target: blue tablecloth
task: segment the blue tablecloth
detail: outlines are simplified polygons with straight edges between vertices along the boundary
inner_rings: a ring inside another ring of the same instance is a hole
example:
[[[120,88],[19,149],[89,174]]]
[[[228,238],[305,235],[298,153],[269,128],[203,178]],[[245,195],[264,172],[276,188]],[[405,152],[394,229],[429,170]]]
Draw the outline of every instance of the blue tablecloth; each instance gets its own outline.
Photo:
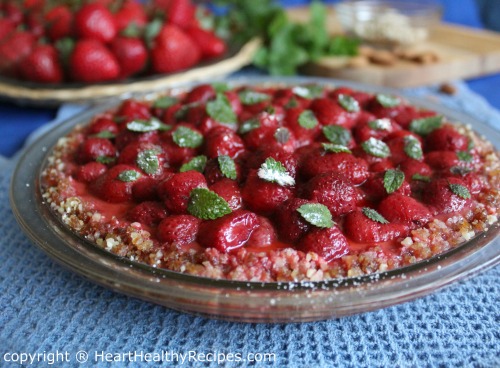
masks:
[[[164,366],[205,366],[347,367],[500,367],[500,266],[466,281],[462,281],[431,295],[411,302],[377,311],[331,321],[299,324],[246,324],[217,321],[187,315],[112,292],[85,280],[56,264],[29,242],[15,222],[8,201],[9,182],[15,162],[16,158],[0,161],[0,302],[0,367],[20,366],[11,360],[28,359],[22,366],[49,366],[52,358],[59,361],[51,366],[64,367],[83,366],[116,367],[159,366],[158,362],[145,364],[146,353],[163,354]],[[406,91],[414,95],[438,97],[443,104],[473,116],[500,129],[500,113],[474,91],[484,91],[490,102],[499,98],[492,92],[500,83],[500,75],[466,83],[457,82],[458,94],[454,96],[440,95],[433,86]],[[11,148],[7,153],[12,156],[29,132],[53,118],[58,111],[47,109],[28,109],[2,104],[0,108],[0,134]],[[230,353],[265,359],[264,354],[274,354],[274,360],[265,362],[206,362],[187,360],[182,364],[183,353],[219,355]],[[65,115],[75,113],[81,107],[65,106],[59,113]],[[89,362],[80,365],[76,360],[85,356],[80,351],[89,353]],[[12,121],[17,119],[20,124],[11,129]],[[19,125],[27,129],[17,131]]]

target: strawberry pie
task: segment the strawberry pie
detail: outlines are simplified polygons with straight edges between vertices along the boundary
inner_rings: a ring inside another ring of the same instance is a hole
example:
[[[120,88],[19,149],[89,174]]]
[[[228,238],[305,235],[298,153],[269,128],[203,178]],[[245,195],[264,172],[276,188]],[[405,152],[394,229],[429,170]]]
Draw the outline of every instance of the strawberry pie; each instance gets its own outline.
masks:
[[[500,204],[500,159],[493,146],[467,127],[434,112],[416,107],[400,96],[318,85],[230,87],[221,83],[200,85],[188,91],[162,95],[150,100],[128,99],[112,110],[101,113],[59,140],[48,158],[42,177],[42,191],[45,202],[68,228],[93,244],[119,256],[154,267],[210,278],[266,282],[334,279],[376,273],[406,266],[430,258],[462,244],[496,223]]]

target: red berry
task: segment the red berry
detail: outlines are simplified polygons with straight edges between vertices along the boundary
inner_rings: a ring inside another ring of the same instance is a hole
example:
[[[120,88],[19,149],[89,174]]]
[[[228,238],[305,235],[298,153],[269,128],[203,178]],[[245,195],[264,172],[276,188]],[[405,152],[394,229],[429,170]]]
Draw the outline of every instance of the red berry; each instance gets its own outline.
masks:
[[[305,128],[299,124],[299,118],[306,110],[300,107],[291,108],[286,111],[286,118],[285,116],[286,127],[290,129],[293,132],[297,139],[299,146],[303,146],[311,143],[320,133],[320,126],[318,123],[315,127],[309,128]]]
[[[423,200],[427,203],[429,207],[434,209],[436,214],[445,213],[457,212],[470,205],[471,201],[470,197],[468,198],[464,198],[456,194],[452,189],[452,185],[458,185],[467,188],[467,184],[461,179],[454,177],[447,177],[449,178],[444,178],[433,180],[423,193]]]
[[[382,172],[372,175],[368,179],[363,185],[363,190],[368,196],[371,200],[379,200],[388,196],[388,193],[384,185],[385,172]],[[411,188],[409,183],[405,180],[394,192],[400,194],[404,196],[411,196]]]
[[[58,83],[62,82],[64,76],[62,66],[59,61],[57,50],[51,45],[37,45],[29,55],[20,62],[19,67],[20,73],[25,79],[36,82],[45,83]]]
[[[200,226],[198,240],[204,247],[212,247],[222,252],[227,252],[243,246],[249,239],[252,233],[258,226],[258,219],[256,214],[248,211],[239,210],[212,221],[205,221]]]
[[[190,68],[200,60],[200,51],[198,45],[187,35],[179,28],[174,25],[165,25],[160,31],[154,41],[151,53],[151,61],[154,72],[161,73],[171,73]]]
[[[428,165],[434,169],[439,170],[448,170],[452,167],[457,166],[467,166],[458,159],[456,152],[448,151],[433,151],[425,154],[425,161]]]
[[[118,78],[120,71],[120,67],[118,62],[112,52],[100,41],[93,39],[82,39],[77,42],[70,57],[70,72],[73,79],[77,81],[92,83],[112,80]]]
[[[412,228],[418,228],[423,226],[430,221],[432,216],[431,213],[427,207],[419,202],[414,198],[397,193],[394,193],[383,200],[378,206],[378,210],[382,216],[392,223],[402,223]]]
[[[82,39],[93,39],[104,42],[109,42],[117,35],[117,29],[113,15],[104,5],[94,2],[83,5],[75,14],[74,19],[74,25],[77,36]]]
[[[14,77],[18,74],[16,68],[21,61],[31,53],[35,45],[35,36],[28,32],[24,31],[16,31],[9,36],[0,43],[0,74],[8,75],[10,77]]]
[[[210,130],[206,136],[204,152],[210,158],[215,158],[219,156],[226,155],[232,158],[234,158],[241,154],[245,149],[243,141],[235,132],[228,128],[222,126],[220,127],[216,127]]]
[[[468,147],[469,142],[467,137],[459,133],[451,126],[444,126],[434,130],[426,137],[425,141],[426,145],[426,149],[430,151],[466,151]]]
[[[144,225],[151,227],[157,225],[161,221],[167,217],[167,211],[161,203],[157,202],[149,201],[145,201],[132,208],[127,214],[127,219],[132,222],[138,222]]]
[[[188,92],[183,102],[186,104],[195,103],[205,103],[212,99],[216,96],[216,92],[213,86],[209,84],[202,84],[197,86]]]
[[[242,206],[242,196],[239,188],[237,183],[233,180],[229,179],[223,179],[218,181],[214,184],[210,186],[210,190],[214,191],[216,193],[221,197],[228,203],[230,208],[234,211],[240,209]]]
[[[342,176],[336,173],[330,172],[318,175],[317,175],[308,182],[305,189],[307,198],[320,203],[328,207],[333,216],[339,216],[355,210],[359,197],[359,193],[355,187],[347,180]]]
[[[82,142],[78,150],[77,155],[77,161],[83,164],[88,162],[93,161],[101,157],[105,157],[113,159],[116,155],[116,149],[112,143],[112,142],[105,138],[89,137]]]
[[[168,5],[167,14],[167,22],[173,24],[182,28],[186,28],[193,24],[195,20],[195,15],[196,9],[190,0],[170,0]]]
[[[129,201],[132,199],[132,189],[137,180],[123,180],[119,178],[124,172],[135,172],[139,179],[141,174],[139,172],[136,168],[128,165],[115,165],[102,175],[98,177],[96,181],[91,183],[91,189],[101,198],[112,203],[117,203]]]
[[[411,180],[413,176],[417,174],[423,176],[431,176],[432,172],[431,168],[426,163],[410,158],[408,158],[400,163],[400,168],[404,173],[407,180]]]
[[[409,158],[410,158],[405,150],[405,149],[410,139],[414,138],[420,142],[420,137],[408,131],[401,130],[388,136],[386,143],[390,150],[390,158],[392,162],[396,165]],[[411,136],[413,138],[407,138]]]
[[[246,245],[248,247],[256,247],[256,248],[268,246],[273,244],[276,240],[276,235],[275,230],[271,222],[266,218],[258,215],[258,226],[252,233]]]
[[[92,161],[78,167],[75,176],[77,181],[88,183],[92,182],[98,178],[101,175],[106,172],[107,168],[104,164],[97,162]]]
[[[186,214],[191,191],[196,188],[207,188],[207,184],[203,175],[196,171],[188,171],[181,173],[177,173],[160,183],[158,189],[160,197],[164,202],[166,207],[170,212],[178,214]]]
[[[314,228],[304,236],[300,242],[301,249],[305,252],[313,252],[317,254],[327,262],[337,259],[345,255],[349,252],[349,245],[346,238],[336,226],[329,228]]]
[[[113,134],[117,134],[119,130],[118,126],[114,121],[107,117],[100,117],[93,121],[89,127],[87,133],[88,135],[92,135],[97,134],[103,132],[108,132]]]
[[[200,48],[201,52],[202,58],[213,58],[221,56],[225,53],[227,48],[225,42],[211,31],[206,30],[196,27],[191,27],[187,29],[187,33],[194,41]]]
[[[136,1],[132,0],[126,0],[123,4],[119,10],[114,14],[115,24],[118,33],[131,25],[141,28],[145,26],[148,20],[147,15],[142,4]]]
[[[348,129],[352,128],[356,123],[357,113],[348,112],[343,108],[336,102],[329,98],[317,98],[311,103],[310,108],[314,113],[319,122],[322,126],[329,125],[336,125],[341,126]]]
[[[110,43],[110,48],[117,60],[120,66],[120,78],[127,78],[140,72],[145,68],[148,56],[146,47],[143,41],[139,38],[131,38],[118,36]]]
[[[169,216],[161,221],[158,227],[157,233],[160,241],[169,244],[173,244],[180,246],[192,243],[196,240],[200,224],[200,220],[193,216],[189,215],[176,215],[174,216]]]
[[[118,110],[116,114],[118,117],[123,118],[127,122],[134,120],[148,120],[151,116],[150,106],[143,102],[131,99],[123,101]]]
[[[289,243],[295,243],[310,229],[311,225],[307,222],[306,222],[297,209],[303,205],[312,202],[307,200],[298,198],[292,198],[281,205],[275,215],[275,220],[279,227],[279,235],[282,240]]]
[[[160,146],[149,142],[143,142],[138,141],[128,144],[120,153],[118,163],[138,166],[146,174],[152,176],[158,176],[162,174],[165,167],[168,163],[168,158]],[[148,155],[146,156],[140,156],[142,155]],[[142,164],[145,167],[141,167]],[[141,162],[141,157],[143,158]]]
[[[0,43],[5,39],[14,31],[15,27],[15,26],[14,22],[9,19],[5,18],[0,18]]]
[[[406,235],[408,229],[406,225],[398,223],[390,223],[384,224],[373,220],[369,218],[361,211],[355,211],[348,214],[345,218],[343,226],[344,231],[347,237],[352,240],[359,243],[373,243],[389,241]]]
[[[65,5],[58,5],[49,10],[45,15],[45,21],[47,25],[47,34],[52,41],[56,41],[65,37],[69,37],[72,33],[73,19],[73,15],[69,7]]]

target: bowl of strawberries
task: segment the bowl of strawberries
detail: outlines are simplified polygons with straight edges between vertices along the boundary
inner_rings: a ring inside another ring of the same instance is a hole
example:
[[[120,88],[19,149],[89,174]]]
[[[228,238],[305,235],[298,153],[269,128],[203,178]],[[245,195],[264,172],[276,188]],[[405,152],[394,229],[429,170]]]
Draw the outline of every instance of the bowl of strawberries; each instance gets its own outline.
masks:
[[[236,43],[217,29],[217,17],[206,7],[194,4],[189,0],[156,0],[144,3],[134,0],[113,1],[99,0],[77,2],[51,2],[43,0],[20,0],[5,2],[0,6],[0,96],[20,102],[37,103],[58,103],[110,97],[126,93],[159,89],[176,82],[186,82],[208,77],[224,75],[250,62],[259,42]]]

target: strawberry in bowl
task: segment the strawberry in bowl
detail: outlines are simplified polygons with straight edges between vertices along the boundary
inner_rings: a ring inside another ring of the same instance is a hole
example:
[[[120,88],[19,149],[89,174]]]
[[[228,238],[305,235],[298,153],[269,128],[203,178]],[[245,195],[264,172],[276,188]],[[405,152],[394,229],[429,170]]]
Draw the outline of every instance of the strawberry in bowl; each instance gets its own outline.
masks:
[[[497,222],[500,199],[500,160],[493,146],[468,128],[432,111],[420,108],[398,96],[316,84],[285,85],[279,84],[229,86],[221,83],[207,84],[146,100],[131,99],[120,102],[115,108],[96,114],[86,125],[76,127],[53,148],[42,175],[42,193],[45,202],[66,226],[95,245],[123,257],[155,267],[210,278],[265,282],[310,280],[315,281],[371,274],[400,268],[432,257],[459,246]]]

